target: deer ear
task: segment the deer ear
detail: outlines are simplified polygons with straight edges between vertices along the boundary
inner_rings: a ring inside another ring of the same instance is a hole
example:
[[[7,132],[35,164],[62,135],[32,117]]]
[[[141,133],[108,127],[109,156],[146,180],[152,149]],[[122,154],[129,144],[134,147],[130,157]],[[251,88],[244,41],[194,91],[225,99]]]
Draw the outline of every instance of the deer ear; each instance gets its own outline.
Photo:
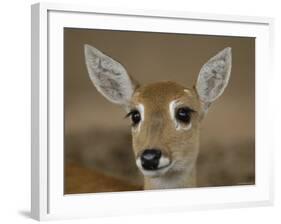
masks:
[[[196,85],[196,89],[200,99],[204,105],[204,109],[207,110],[210,104],[218,98],[222,94],[228,83],[230,76],[231,70],[232,56],[230,46],[221,51],[216,55],[207,61],[202,67],[199,73],[198,79]]]
[[[117,104],[126,105],[128,104],[132,96],[136,86],[131,79],[127,73],[126,69],[118,62],[103,53],[97,49],[89,45],[84,45],[86,63],[89,75],[91,80],[99,92],[110,101]]]

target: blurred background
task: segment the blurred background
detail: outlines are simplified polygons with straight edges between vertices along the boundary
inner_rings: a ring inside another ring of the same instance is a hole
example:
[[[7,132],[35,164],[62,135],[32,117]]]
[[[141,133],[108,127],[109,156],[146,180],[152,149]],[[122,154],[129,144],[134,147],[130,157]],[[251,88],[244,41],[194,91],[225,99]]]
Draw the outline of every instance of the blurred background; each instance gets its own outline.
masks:
[[[255,183],[255,38],[197,35],[157,33],[64,28],[64,58],[65,146],[64,150],[65,154],[65,194],[138,190],[142,189],[142,176],[136,167],[131,144],[130,123],[129,119],[123,119],[126,113],[122,108],[107,101],[95,88],[90,80],[86,69],[84,57],[84,44],[89,44],[97,48],[118,61],[126,67],[128,73],[141,83],[149,83],[164,80],[170,80],[178,82],[189,87],[194,85],[201,67],[208,59],[227,46],[231,47],[233,56],[232,72],[229,84],[222,96],[212,105],[202,125],[197,172],[198,187],[243,185]]]

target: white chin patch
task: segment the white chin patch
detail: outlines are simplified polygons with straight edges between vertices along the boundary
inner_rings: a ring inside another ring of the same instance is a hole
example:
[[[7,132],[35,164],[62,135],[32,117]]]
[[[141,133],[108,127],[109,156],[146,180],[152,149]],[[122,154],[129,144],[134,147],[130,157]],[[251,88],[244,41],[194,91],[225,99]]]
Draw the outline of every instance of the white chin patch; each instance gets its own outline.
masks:
[[[172,165],[169,158],[165,157],[162,156],[159,161],[158,169],[156,170],[147,170],[143,169],[142,165],[141,164],[141,159],[139,158],[137,158],[136,163],[137,166],[144,176],[153,177],[155,177],[160,176],[164,174],[170,169]]]

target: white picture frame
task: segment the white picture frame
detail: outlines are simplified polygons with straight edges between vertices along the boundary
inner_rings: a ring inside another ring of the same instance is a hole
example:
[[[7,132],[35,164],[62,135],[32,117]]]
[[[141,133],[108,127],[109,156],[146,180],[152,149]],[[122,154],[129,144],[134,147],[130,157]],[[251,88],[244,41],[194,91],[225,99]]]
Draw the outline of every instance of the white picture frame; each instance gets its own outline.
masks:
[[[273,22],[273,18],[205,14],[199,13],[138,10],[112,9],[98,9],[92,6],[87,6],[41,3],[32,5],[32,149],[31,190],[32,194],[31,203],[31,213],[33,218],[40,220],[60,219],[133,214],[215,208],[256,206],[273,204],[273,168],[272,143],[270,134],[267,130],[271,129],[270,115],[267,109],[272,75]],[[164,32],[173,32],[201,34],[237,36],[250,36],[256,38],[256,156],[256,185],[248,186],[219,187],[148,191],[73,195],[63,195],[63,37],[63,27],[71,27],[103,29]]]

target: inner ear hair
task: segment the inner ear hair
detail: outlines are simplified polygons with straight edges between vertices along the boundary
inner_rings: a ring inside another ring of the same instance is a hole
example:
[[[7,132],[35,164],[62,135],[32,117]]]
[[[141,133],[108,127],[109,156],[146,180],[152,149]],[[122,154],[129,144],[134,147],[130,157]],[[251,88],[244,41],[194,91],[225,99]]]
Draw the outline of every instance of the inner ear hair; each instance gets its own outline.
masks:
[[[205,63],[202,67],[199,73],[196,85],[196,91],[200,100],[203,104],[203,109],[206,113],[211,103],[217,99],[224,91],[228,83],[230,77],[232,60],[231,52],[231,48],[227,47],[214,56]]]
[[[127,105],[131,98],[136,87],[136,82],[128,75],[126,70],[124,66],[117,61],[110,57],[105,54],[99,50],[89,45],[85,45],[85,55],[86,63],[89,75],[91,80],[98,91],[106,98],[110,101],[117,104],[123,105]]]

